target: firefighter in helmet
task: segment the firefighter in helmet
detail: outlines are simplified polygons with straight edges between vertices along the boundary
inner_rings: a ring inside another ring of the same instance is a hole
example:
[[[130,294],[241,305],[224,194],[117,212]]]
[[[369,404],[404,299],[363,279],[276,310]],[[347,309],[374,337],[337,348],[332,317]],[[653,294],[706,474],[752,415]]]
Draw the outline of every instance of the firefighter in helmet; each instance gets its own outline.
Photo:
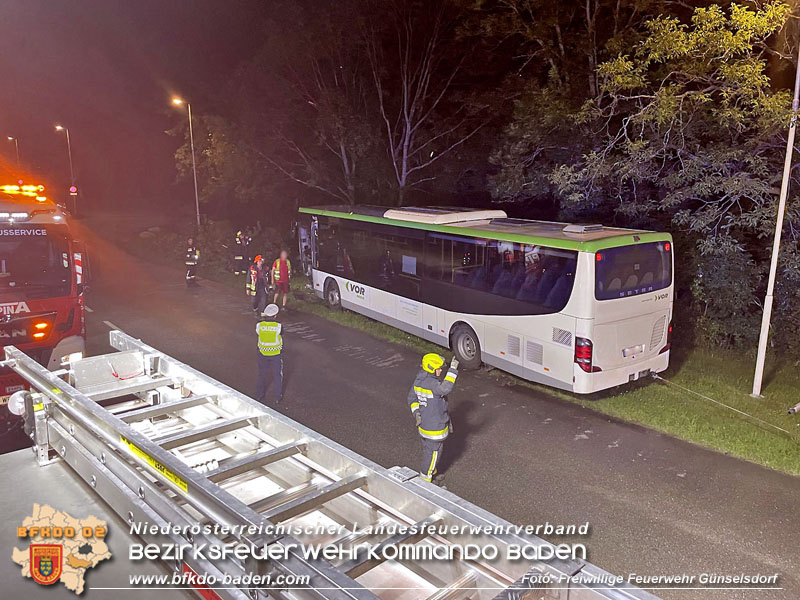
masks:
[[[264,268],[264,261],[262,255],[258,254],[254,259],[254,263],[250,266],[246,287],[247,295],[252,297],[252,306],[254,311],[259,315],[266,306],[268,300],[267,296],[268,276]]]
[[[245,257],[247,249],[247,235],[246,237],[240,229],[236,234],[235,239],[233,253],[233,272],[235,275],[246,274],[245,265]]]
[[[408,403],[415,420],[422,444],[423,452],[422,466],[420,470],[420,477],[428,482],[441,483],[443,475],[437,476],[437,465],[440,461],[445,438],[454,431],[448,411],[447,394],[453,389],[458,373],[458,362],[455,357],[451,361],[448,371],[443,380],[440,379],[445,361],[443,357],[435,353],[428,353],[422,359],[421,368],[408,395]]]

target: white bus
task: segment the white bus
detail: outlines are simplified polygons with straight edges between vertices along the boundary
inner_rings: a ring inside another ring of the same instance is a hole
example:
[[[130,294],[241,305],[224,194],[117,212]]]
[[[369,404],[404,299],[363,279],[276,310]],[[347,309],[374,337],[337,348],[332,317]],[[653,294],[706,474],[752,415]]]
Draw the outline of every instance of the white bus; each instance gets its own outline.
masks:
[[[451,349],[465,368],[477,368],[482,362],[532,381],[583,394],[610,388],[668,368],[673,300],[673,243],[670,234],[607,227],[512,219],[504,211],[431,208],[333,207],[300,208],[311,220],[313,290],[332,308],[344,307]]]

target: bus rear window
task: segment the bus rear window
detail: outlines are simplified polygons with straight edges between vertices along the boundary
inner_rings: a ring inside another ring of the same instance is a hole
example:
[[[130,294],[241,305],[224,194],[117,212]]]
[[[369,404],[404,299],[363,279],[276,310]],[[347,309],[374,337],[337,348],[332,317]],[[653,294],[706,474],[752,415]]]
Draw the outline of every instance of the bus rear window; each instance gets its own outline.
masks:
[[[595,254],[596,275],[595,296],[598,301],[633,296],[666,288],[671,284],[672,276],[671,243],[664,241],[604,249]]]

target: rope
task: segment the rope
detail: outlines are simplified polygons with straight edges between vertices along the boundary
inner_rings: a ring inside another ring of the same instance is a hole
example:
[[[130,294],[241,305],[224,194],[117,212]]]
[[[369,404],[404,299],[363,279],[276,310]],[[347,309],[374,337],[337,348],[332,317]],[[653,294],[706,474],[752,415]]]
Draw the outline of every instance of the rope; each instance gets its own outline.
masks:
[[[800,443],[791,432],[778,426],[763,420],[748,413],[719,401],[705,395],[673,382],[665,379],[657,374],[653,373],[652,377],[665,383],[680,389],[688,393],[699,397],[710,402],[744,416],[756,422],[766,428],[774,429],[788,436],[793,442]]]

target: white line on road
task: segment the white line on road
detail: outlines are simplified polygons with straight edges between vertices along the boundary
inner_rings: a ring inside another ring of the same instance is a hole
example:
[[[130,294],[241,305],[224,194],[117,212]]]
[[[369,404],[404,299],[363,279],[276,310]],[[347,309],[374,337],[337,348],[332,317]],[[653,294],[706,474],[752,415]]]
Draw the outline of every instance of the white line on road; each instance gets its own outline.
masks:
[[[92,313],[94,312],[93,309],[87,306],[85,306],[85,310],[90,313]]]
[[[102,322],[111,329],[114,330],[120,330],[121,332],[121,328],[117,326],[111,322],[107,320],[106,320]]]

